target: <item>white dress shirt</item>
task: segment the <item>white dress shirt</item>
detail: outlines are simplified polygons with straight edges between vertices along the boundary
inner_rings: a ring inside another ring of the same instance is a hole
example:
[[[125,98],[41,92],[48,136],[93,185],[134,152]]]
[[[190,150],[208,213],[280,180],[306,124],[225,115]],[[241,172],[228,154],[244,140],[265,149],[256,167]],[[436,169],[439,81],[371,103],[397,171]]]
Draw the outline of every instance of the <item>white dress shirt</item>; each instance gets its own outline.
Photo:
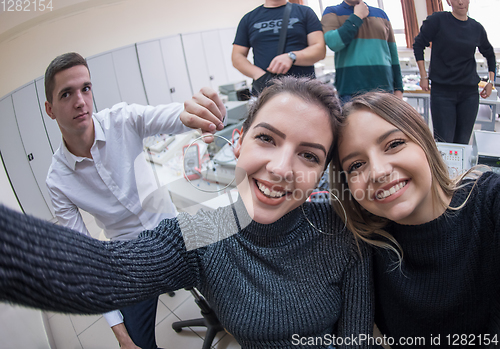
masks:
[[[143,150],[143,138],[157,134],[177,134],[192,130],[181,123],[179,116],[183,109],[183,104],[175,103],[154,107],[150,106],[130,105],[119,103],[111,108],[103,110],[93,115],[95,139],[91,149],[92,159],[76,156],[69,152],[63,140],[53,157],[46,181],[56,216],[61,225],[68,227],[90,236],[80,213],[79,208],[94,216],[98,225],[104,229],[105,236],[111,240],[128,240],[136,238],[142,231],[154,228],[162,219],[175,217],[176,210],[167,191],[160,196],[156,195],[160,186],[155,179],[152,165],[147,162]],[[123,322],[120,311],[104,314],[110,326]]]

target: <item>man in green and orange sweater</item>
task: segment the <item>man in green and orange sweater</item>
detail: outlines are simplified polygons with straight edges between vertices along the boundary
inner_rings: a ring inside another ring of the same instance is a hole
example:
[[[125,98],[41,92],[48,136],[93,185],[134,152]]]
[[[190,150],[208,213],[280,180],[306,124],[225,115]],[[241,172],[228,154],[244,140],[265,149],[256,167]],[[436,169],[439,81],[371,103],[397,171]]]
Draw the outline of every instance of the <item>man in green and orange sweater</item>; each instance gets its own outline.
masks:
[[[339,5],[327,7],[323,13],[322,22],[325,40],[328,47],[335,52],[335,86],[343,103],[348,102],[354,95],[373,90],[384,90],[393,93],[402,98],[403,92],[402,77],[394,34],[391,24],[385,12],[378,8],[368,6],[361,0],[345,0]]]

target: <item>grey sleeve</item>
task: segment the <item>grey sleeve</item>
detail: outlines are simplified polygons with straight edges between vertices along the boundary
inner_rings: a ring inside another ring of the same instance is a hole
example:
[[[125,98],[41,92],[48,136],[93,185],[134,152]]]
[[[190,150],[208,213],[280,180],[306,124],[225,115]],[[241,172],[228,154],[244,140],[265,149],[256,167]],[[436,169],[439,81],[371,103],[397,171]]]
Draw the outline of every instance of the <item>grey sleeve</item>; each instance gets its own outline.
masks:
[[[196,254],[187,252],[176,220],[163,220],[155,230],[144,232],[137,240],[108,242],[96,240],[69,229],[13,211],[0,205],[0,300],[50,311],[87,314],[105,312],[123,307],[165,292],[195,285],[198,281],[198,264]]]

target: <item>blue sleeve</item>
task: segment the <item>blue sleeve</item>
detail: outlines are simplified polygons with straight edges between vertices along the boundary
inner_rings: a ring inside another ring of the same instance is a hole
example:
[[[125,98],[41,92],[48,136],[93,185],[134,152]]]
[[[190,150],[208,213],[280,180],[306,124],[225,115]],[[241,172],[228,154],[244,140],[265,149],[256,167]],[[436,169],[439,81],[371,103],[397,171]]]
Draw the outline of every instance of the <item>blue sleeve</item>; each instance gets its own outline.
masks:
[[[233,44],[250,48],[251,46],[249,37],[248,24],[248,15],[247,13],[240,21],[239,25],[238,25],[235,37]]]
[[[309,34],[316,31],[322,31],[322,26],[320,21],[314,11],[309,7],[307,7],[306,10],[306,16],[305,14],[306,22],[306,28],[307,34]]]

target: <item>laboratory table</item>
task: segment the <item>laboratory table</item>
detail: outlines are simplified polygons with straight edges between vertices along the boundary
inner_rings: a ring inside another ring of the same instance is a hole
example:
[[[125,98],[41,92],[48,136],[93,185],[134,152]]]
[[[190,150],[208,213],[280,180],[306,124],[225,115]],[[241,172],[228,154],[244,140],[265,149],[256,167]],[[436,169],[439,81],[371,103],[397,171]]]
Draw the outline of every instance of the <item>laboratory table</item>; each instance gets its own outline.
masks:
[[[496,116],[498,113],[497,107],[500,105],[500,99],[485,99],[480,97],[480,105],[489,105],[491,112],[491,116],[481,117],[476,120],[476,124],[480,124],[483,130],[495,132],[495,128]],[[403,97],[415,99],[418,101],[422,101],[423,105],[422,111],[420,112],[424,119],[429,126],[430,112],[430,92],[422,92],[412,91],[410,92],[404,92]]]

